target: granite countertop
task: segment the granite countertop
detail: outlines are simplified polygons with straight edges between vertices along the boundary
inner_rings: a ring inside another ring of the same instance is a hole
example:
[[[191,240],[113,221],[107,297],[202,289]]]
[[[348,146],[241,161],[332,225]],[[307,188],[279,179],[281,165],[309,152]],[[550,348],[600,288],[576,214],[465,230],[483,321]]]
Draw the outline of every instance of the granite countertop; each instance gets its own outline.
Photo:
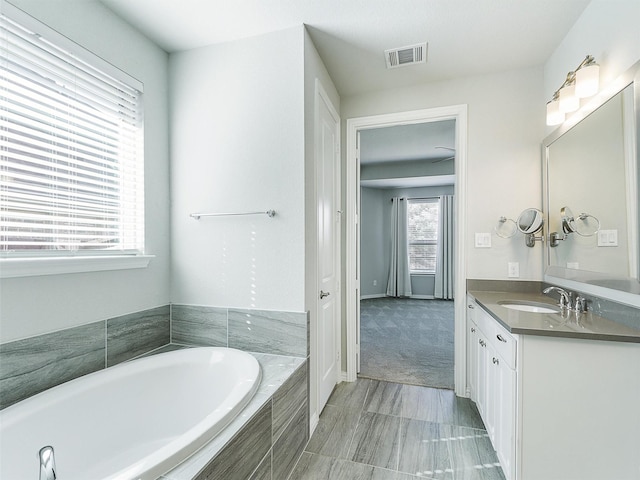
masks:
[[[509,309],[499,304],[500,301],[524,301],[556,305],[553,299],[540,293],[481,291],[472,290],[468,292],[488,313],[510,332],[514,334],[536,335],[582,339],[640,343],[640,330],[599,316],[590,311],[579,314],[575,312],[567,311],[556,313],[534,313]]]

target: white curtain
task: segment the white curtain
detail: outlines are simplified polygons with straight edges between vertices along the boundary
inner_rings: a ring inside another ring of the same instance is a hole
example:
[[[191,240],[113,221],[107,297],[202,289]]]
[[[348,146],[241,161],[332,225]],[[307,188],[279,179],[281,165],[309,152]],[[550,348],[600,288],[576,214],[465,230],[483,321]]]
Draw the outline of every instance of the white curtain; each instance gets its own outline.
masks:
[[[394,297],[411,296],[411,282],[409,266],[407,224],[407,198],[392,197],[392,207],[391,226],[392,230],[391,261],[387,290],[387,295]]]
[[[450,300],[454,298],[454,234],[454,195],[444,195],[440,197],[440,213],[436,265],[434,297],[440,299],[446,299]]]

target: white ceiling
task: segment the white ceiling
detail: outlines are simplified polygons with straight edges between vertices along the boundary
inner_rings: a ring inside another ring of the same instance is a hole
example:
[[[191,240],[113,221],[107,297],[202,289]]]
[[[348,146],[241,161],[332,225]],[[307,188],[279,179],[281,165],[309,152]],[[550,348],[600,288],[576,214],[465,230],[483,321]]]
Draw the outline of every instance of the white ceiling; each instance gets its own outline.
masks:
[[[366,165],[396,161],[414,161],[423,160],[431,162],[451,159],[456,152],[452,150],[455,145],[455,120],[441,121],[388,127],[365,130],[360,132],[360,160],[362,165]]]
[[[212,44],[230,41],[305,24],[341,95],[349,95],[459,77],[511,70],[544,64],[587,5],[588,0],[224,0],[101,0],[104,4],[141,31],[169,53]],[[385,69],[384,50],[424,42],[428,42],[427,63],[389,70]]]

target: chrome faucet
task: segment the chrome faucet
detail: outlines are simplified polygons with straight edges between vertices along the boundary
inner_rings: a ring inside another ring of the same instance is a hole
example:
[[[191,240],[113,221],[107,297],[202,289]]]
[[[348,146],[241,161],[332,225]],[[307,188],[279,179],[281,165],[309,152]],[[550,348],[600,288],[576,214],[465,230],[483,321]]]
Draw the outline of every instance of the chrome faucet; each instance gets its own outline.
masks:
[[[38,456],[40,463],[40,473],[39,480],[56,480],[57,478],[55,460],[54,454],[54,450],[52,446],[46,446],[41,448],[38,454]]]
[[[557,291],[560,295],[559,306],[563,308],[571,309],[572,305],[571,304],[571,296],[568,292],[561,288],[556,286],[552,286],[543,290],[543,294],[547,294],[552,291]]]

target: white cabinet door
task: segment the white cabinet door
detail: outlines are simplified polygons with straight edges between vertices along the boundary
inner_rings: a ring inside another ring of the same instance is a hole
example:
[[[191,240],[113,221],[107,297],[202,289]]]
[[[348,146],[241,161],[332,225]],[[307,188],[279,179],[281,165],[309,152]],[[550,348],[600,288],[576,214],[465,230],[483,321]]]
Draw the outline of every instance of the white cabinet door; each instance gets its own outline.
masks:
[[[494,445],[499,460],[504,472],[505,476],[508,480],[515,478],[515,433],[516,401],[516,371],[508,366],[501,356],[496,356],[492,360],[493,379],[495,383],[494,388],[494,402],[496,407],[495,416],[495,440]]]
[[[475,402],[477,402],[478,369],[477,364],[478,334],[478,329],[475,317],[476,308],[478,308],[472,298],[468,297],[467,302],[467,355],[468,363],[467,367],[468,371],[468,385],[471,399]]]
[[[488,361],[487,358],[488,355],[487,350],[488,346],[486,336],[484,336],[481,330],[477,329],[476,345],[475,346],[475,367],[476,371],[474,374],[476,377],[476,405],[481,416],[485,420],[487,411],[488,399],[487,397],[488,393],[487,370]]]
[[[499,382],[499,375],[497,367],[497,355],[492,343],[486,340],[486,346],[483,347],[484,353],[485,370],[484,375],[486,387],[485,398],[485,406],[483,420],[488,434],[496,450],[496,426],[499,422],[498,418],[502,414],[499,403],[497,392],[497,386]]]

